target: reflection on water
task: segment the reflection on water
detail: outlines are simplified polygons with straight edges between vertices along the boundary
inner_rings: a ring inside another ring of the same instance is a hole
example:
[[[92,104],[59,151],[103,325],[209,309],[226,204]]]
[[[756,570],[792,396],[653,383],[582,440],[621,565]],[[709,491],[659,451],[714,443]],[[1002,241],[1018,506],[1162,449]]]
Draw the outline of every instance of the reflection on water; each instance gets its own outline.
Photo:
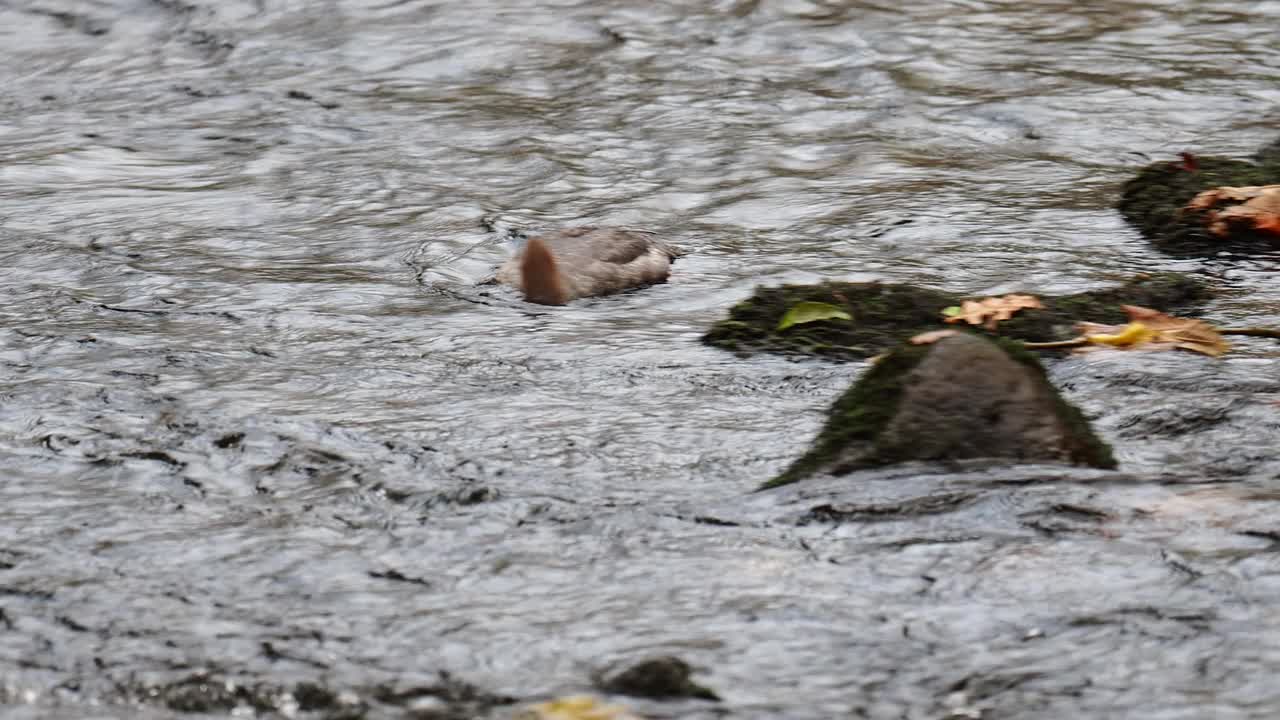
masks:
[[[1273,654],[1271,545],[1279,383],[1273,344],[1245,341],[1228,361],[1181,357],[1066,360],[1053,375],[1114,441],[1128,477],[1102,482],[1086,471],[938,477],[921,471],[812,490],[813,500],[745,494],[795,456],[858,368],[724,355],[696,344],[704,328],[757,284],[837,278],[919,282],[967,292],[1080,291],[1150,268],[1203,272],[1230,291],[1207,313],[1215,323],[1277,325],[1276,259],[1178,261],[1155,254],[1111,209],[1117,185],[1143,162],[1187,150],[1245,156],[1275,135],[1278,7],[1269,3],[755,2],[254,2],[17,0],[0,4],[6,96],[0,100],[1,445],[9,470],[0,497],[0,700],[16,711],[117,701],[121,684],[165,683],[204,670],[253,682],[319,681],[335,689],[432,682],[439,669],[519,699],[583,687],[593,667],[643,654],[676,653],[693,662],[733,717],[943,717],[948,711],[1072,718],[1139,706],[1148,717],[1254,716],[1274,691],[1257,680]],[[475,287],[507,253],[501,236],[480,227],[485,216],[522,227],[598,222],[654,228],[689,249],[667,285],[551,310],[526,306],[505,288]],[[956,485],[984,488],[961,512],[889,523],[805,523],[808,505],[873,502],[882,489],[924,496]],[[654,714],[715,715],[689,702]]]

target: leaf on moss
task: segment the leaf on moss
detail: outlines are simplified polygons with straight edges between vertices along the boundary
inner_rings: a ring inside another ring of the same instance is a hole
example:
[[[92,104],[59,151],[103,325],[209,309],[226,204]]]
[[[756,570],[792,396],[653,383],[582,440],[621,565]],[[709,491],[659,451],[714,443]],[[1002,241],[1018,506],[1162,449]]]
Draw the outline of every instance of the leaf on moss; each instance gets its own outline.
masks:
[[[809,301],[805,301],[796,304],[784,314],[777,327],[778,332],[784,330],[794,325],[834,319],[852,320],[852,316],[841,307],[827,303]]]
[[[952,329],[943,329],[939,330],[929,331],[915,335],[909,339],[910,343],[916,345],[927,345],[935,343],[940,340],[949,337],[961,334],[961,331]]]
[[[1213,326],[1200,320],[1174,317],[1152,309],[1138,306],[1125,305],[1121,307],[1129,316],[1131,321],[1128,325],[1116,326],[1081,322],[1075,328],[1094,345],[1106,345],[1122,349],[1166,350],[1183,349],[1215,357],[1220,356],[1229,350],[1230,346]]]
[[[1157,333],[1141,322],[1133,322],[1124,326],[1120,326],[1116,332],[1108,332],[1116,327],[1089,323],[1091,329],[1085,332],[1085,339],[1091,344],[1125,348],[1136,346],[1151,342],[1156,339]],[[1082,326],[1087,324],[1081,322]]]
[[[1010,319],[1014,313],[1022,309],[1036,309],[1044,307],[1036,296],[1011,294],[1000,297],[989,297],[977,301],[965,300],[957,313],[951,308],[944,309],[945,322],[952,323],[966,322],[972,325],[984,325],[988,330],[995,331],[998,322]]]
[[[1280,185],[1230,187],[1223,186],[1200,192],[1184,208],[1193,211],[1205,211],[1204,218],[1209,232],[1221,238],[1229,237],[1233,231],[1251,230],[1280,238]]]
[[[621,706],[603,704],[595,698],[586,695],[559,698],[526,707],[515,715],[515,720],[643,720],[639,717]]]

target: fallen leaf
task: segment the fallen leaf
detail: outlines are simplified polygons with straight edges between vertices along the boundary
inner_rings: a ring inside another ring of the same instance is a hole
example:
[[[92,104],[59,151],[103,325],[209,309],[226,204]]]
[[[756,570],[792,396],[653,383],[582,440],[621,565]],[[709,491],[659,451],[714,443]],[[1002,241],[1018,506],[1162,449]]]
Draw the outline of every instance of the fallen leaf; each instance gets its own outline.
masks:
[[[925,345],[932,344],[944,338],[961,334],[961,331],[952,329],[942,329],[921,333],[909,339],[910,343],[916,345]]]
[[[1153,341],[1157,337],[1157,333],[1141,322],[1133,322],[1120,328],[1119,332],[1113,333],[1095,333],[1086,335],[1086,339],[1093,344],[1103,344],[1118,347],[1127,347],[1139,345]]]
[[[638,716],[633,714],[622,706],[601,704],[596,698],[584,695],[559,698],[526,707],[515,715],[515,720],[643,720]]]
[[[1208,231],[1219,237],[1229,237],[1235,230],[1251,230],[1280,238],[1280,185],[1219,187],[1198,193],[1184,208],[1188,210],[1204,210]]]
[[[1230,345],[1213,326],[1200,320],[1174,317],[1153,309],[1130,305],[1121,305],[1122,309],[1127,313],[1133,322],[1141,322],[1158,333],[1160,339],[1175,343],[1177,347],[1216,357],[1222,355],[1230,349]]]
[[[841,307],[827,303],[809,301],[805,301],[796,304],[784,314],[777,327],[778,331],[784,330],[794,325],[834,319],[852,320],[852,316]]]
[[[1121,349],[1167,350],[1183,349],[1215,357],[1220,356],[1229,350],[1230,346],[1213,326],[1200,320],[1174,317],[1152,309],[1139,306],[1123,305],[1122,309],[1129,315],[1131,321],[1128,325],[1118,326],[1084,322],[1077,323],[1076,328],[1090,343],[1107,345]]]
[[[988,330],[995,331],[998,322],[1010,319],[1015,312],[1022,309],[1034,309],[1043,307],[1036,296],[1011,294],[1001,297],[990,297],[977,301],[965,300],[957,313],[954,308],[947,308],[942,311],[947,323],[966,322],[973,325],[984,325]]]

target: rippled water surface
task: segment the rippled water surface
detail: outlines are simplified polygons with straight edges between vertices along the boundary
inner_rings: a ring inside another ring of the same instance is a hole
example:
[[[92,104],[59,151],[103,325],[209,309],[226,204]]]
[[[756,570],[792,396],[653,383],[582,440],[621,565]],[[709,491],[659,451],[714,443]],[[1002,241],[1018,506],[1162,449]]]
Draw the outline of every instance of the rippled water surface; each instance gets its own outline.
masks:
[[[1051,374],[1116,447],[1121,474],[1042,468],[950,473],[910,467],[765,494],[748,493],[798,454],[860,366],[735,357],[699,345],[699,334],[758,284],[844,279],[923,283],[967,293],[1101,288],[1145,269],[1197,272],[1224,291],[1204,315],[1219,324],[1280,326],[1280,256],[1174,259],[1158,254],[1112,210],[1119,184],[1144,163],[1186,151],[1247,157],[1280,130],[1280,2],[782,2],[213,0],[0,0],[0,400],[0,709],[17,717],[185,717],[178,703],[150,702],[144,689],[201,677],[282,688],[306,681],[359,699],[368,717],[405,717],[413,706],[369,700],[369,688],[430,686],[443,671],[514,703],[586,689],[596,669],[661,653],[686,658],[723,701],[626,702],[651,717],[816,718],[1272,718],[1280,704],[1277,540],[1280,536],[1280,359],[1272,342],[1242,341],[1228,358],[1097,356],[1056,362]],[[483,224],[535,228],[594,222],[653,228],[687,249],[668,285],[559,308],[528,306],[506,289],[480,285],[508,250]],[[507,714],[506,700],[476,705],[475,713]],[[840,521],[812,516],[817,505],[843,508]]]

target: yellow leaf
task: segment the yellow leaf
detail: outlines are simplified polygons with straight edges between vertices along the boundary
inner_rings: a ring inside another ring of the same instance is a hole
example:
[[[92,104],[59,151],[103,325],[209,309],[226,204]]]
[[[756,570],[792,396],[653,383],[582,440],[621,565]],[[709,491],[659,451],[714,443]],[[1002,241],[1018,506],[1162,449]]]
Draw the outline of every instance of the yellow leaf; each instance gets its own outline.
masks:
[[[778,324],[777,330],[784,330],[794,325],[826,320],[836,319],[851,320],[852,318],[846,311],[838,306],[827,303],[808,301],[798,303],[787,311]]]
[[[1174,317],[1149,308],[1125,305],[1121,308],[1129,315],[1131,322],[1124,326],[1111,326],[1092,323],[1078,323],[1076,327],[1090,343],[1107,345],[1121,349],[1134,349],[1159,350],[1182,349],[1217,357],[1228,351],[1230,346],[1213,326],[1199,320]]]
[[[1109,334],[1102,333],[1086,335],[1086,340],[1093,344],[1102,344],[1119,347],[1125,347],[1134,346],[1149,342],[1157,337],[1156,333],[1142,323],[1135,322],[1122,327],[1119,333]]]
[[[989,330],[995,331],[997,322],[1010,319],[1015,312],[1022,309],[1036,309],[1044,307],[1036,296],[1011,294],[1001,297],[988,297],[979,301],[965,300],[957,313],[953,307],[944,309],[945,322],[950,323],[966,322],[973,325],[983,325]]]
[[[595,698],[587,695],[579,695],[560,698],[526,707],[515,715],[515,720],[643,720],[639,716],[632,714],[623,706],[603,704]]]

